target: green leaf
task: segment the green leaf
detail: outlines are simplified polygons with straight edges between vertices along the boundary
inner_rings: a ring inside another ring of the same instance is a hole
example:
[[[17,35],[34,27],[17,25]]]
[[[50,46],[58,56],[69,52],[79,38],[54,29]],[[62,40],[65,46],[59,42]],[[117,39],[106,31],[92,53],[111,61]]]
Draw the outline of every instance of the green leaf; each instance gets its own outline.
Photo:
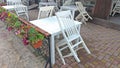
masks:
[[[30,28],[28,32],[30,35],[36,34],[37,32],[34,28]]]
[[[19,28],[21,26],[21,22],[20,21],[16,21],[14,25],[14,27],[18,28],[17,27]]]
[[[34,38],[36,37],[32,36],[30,37],[29,38],[30,42],[34,43],[36,39]]]
[[[39,33],[38,32],[37,37],[38,39],[43,40],[44,39],[44,35],[43,35]]]

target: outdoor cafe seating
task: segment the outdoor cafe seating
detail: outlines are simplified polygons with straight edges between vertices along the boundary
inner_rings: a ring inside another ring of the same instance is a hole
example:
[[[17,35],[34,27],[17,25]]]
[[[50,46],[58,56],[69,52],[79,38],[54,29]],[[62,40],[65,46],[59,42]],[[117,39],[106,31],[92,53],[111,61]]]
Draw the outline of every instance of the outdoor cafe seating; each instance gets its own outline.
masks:
[[[65,58],[70,56],[74,56],[75,60],[78,62],[80,62],[80,59],[78,58],[77,51],[82,48],[83,48],[88,52],[86,53],[91,54],[90,50],[88,48],[82,38],[80,34],[80,29],[82,22],[81,22],[74,20],[74,17],[70,10],[65,11],[61,11],[57,12],[54,13],[56,15],[53,15],[54,7],[56,6],[50,6],[48,5],[43,7],[43,6],[41,7],[40,5],[39,9],[38,16],[37,20],[33,20],[29,21],[29,17],[28,14],[29,10],[28,10],[27,6],[20,6],[23,5],[20,0],[20,2],[14,2],[13,8],[5,8],[10,5],[2,6],[2,7],[6,9],[14,9],[16,11],[16,15],[22,17],[21,15],[25,14],[26,15],[26,19],[28,23],[26,24],[32,24],[32,25],[37,27],[50,34],[50,53],[51,55],[50,56],[51,62],[54,66],[55,62],[55,46],[57,50],[64,65],[66,63],[64,59]],[[63,39],[56,43],[56,39],[55,37],[59,35],[62,34],[63,38]],[[70,54],[65,56],[63,56],[62,51],[68,49],[70,50]],[[81,46],[83,47],[78,47]],[[24,17],[23,18],[24,20]],[[61,48],[62,47],[64,48]]]

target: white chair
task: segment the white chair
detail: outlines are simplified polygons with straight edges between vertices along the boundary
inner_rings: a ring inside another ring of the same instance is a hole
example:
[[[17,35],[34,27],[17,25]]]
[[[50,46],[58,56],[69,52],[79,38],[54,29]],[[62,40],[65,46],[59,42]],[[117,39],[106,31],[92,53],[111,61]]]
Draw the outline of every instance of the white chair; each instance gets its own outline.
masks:
[[[117,1],[114,8],[113,8],[112,12],[113,12],[112,16],[116,15],[114,14],[116,13],[120,13],[120,0],[117,0]]]
[[[39,7],[39,10],[38,19],[44,18],[52,16],[54,8],[54,6],[46,6],[42,7]]]
[[[60,8],[60,11],[72,10],[71,11],[74,18],[75,12],[76,10],[77,12],[77,9],[75,5],[74,6],[74,1],[72,0],[65,0],[67,1],[63,0],[63,4]]]
[[[4,8],[10,11],[13,11],[15,7],[16,4],[20,4],[24,6],[26,5],[23,5],[21,0],[6,0],[7,4],[6,6],[1,6]]]
[[[44,1],[39,2],[39,7],[44,6],[57,6],[57,3],[53,0],[48,0],[48,2],[44,2]]]
[[[91,53],[84,42],[78,30],[76,25],[75,24],[72,16],[70,11],[64,11],[60,12],[57,12],[56,15],[59,22],[59,25],[62,31],[62,32],[64,39],[60,40],[56,45],[56,48],[59,54],[61,59],[62,59],[63,64],[65,64],[65,62],[64,58],[71,56],[75,56],[74,57],[77,62],[80,62],[80,58],[79,60],[76,50],[77,51],[82,48],[86,48],[84,49],[90,54]],[[66,55],[65,54],[64,56],[62,51],[66,50],[69,49],[70,51],[70,53]],[[83,47],[80,47],[81,46]]]
[[[65,1],[63,0],[63,6],[68,6],[72,4],[73,2],[74,4],[73,0],[67,0]]]
[[[115,5],[117,1],[118,0],[112,0],[110,11],[110,14],[108,15],[112,15],[112,11],[115,6]]]
[[[76,18],[77,21],[78,18],[82,18],[82,20],[81,21],[85,23],[87,23],[85,22],[89,20],[87,19],[91,19],[92,21],[92,18],[87,12],[83,6],[84,5],[80,2],[76,2],[76,4],[75,2],[76,6],[80,13],[79,14]]]
[[[17,16],[21,16],[25,15],[27,20],[29,21],[28,10],[27,6],[24,6],[20,3],[16,3],[14,7],[16,7],[13,9],[15,9]]]
[[[18,3],[22,3],[22,1],[20,0],[6,0],[8,6],[9,5],[15,5],[16,1]]]

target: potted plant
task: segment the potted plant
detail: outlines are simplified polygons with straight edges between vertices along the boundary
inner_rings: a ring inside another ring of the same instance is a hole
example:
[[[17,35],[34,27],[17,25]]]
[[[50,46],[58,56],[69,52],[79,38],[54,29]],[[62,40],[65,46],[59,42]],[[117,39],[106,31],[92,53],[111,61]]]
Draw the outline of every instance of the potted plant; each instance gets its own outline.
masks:
[[[28,32],[28,38],[33,46],[35,48],[39,48],[42,44],[42,40],[44,39],[44,35],[43,35],[38,32],[33,28],[30,28]]]
[[[8,16],[6,19],[7,25],[7,29],[9,30],[10,29],[11,30],[15,27],[19,27],[21,24],[18,19],[18,18],[15,14],[11,14],[9,11]]]
[[[7,19],[8,13],[4,8],[0,7],[0,19],[3,21],[5,21],[6,17]]]

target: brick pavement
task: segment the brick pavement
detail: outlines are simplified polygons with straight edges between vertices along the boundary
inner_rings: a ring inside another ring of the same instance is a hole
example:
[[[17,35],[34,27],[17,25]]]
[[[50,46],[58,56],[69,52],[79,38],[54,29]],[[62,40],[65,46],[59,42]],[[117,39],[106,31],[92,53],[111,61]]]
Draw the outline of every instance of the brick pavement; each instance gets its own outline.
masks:
[[[85,50],[84,49],[80,50],[79,49],[78,55],[81,60],[81,62],[79,63],[76,62],[73,57],[67,58],[66,59],[66,63],[68,64],[64,65],[61,63],[61,59],[60,58],[57,54],[56,57],[57,55],[56,59],[56,63],[54,67],[55,68],[120,68],[120,31],[108,28],[107,28],[97,25],[91,23],[87,23],[87,25],[82,25],[81,32],[81,34],[86,44],[90,50],[92,54],[87,54]]]

